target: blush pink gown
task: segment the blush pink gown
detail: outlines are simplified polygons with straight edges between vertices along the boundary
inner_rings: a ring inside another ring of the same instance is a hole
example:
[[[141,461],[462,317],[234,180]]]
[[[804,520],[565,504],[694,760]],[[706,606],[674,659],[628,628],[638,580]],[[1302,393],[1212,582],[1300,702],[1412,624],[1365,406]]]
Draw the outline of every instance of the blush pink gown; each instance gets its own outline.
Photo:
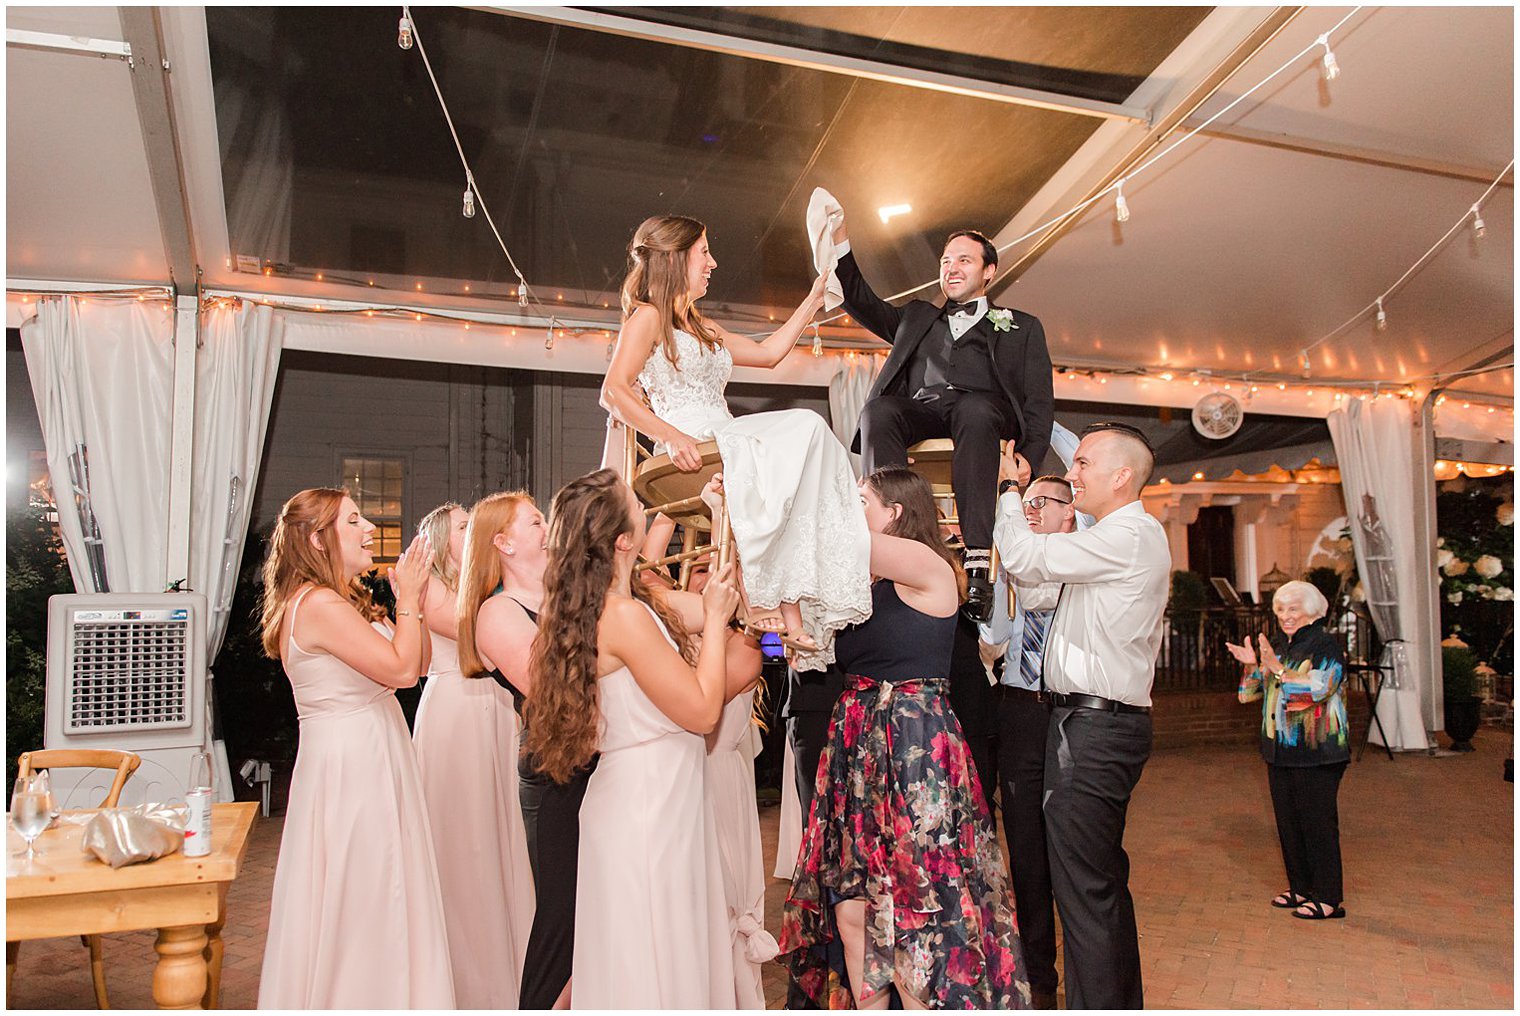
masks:
[[[405,720],[393,690],[377,684],[331,655],[307,653],[290,635],[284,667],[292,686],[299,718],[299,744],[276,870],[258,1003],[264,1009],[454,1008],[455,1000],[437,869],[418,768]],[[288,629],[292,631],[304,592],[289,607]]]
[[[600,759],[582,802],[571,997],[575,1009],[735,1009],[735,983],[715,825],[704,790],[705,746],[703,738],[676,725],[649,700],[626,667],[600,679]]]
[[[754,770],[755,729],[752,718],[754,690],[737,696],[724,707],[716,742],[706,761],[706,790],[715,820],[736,989],[736,1004],[739,1009],[766,1009],[760,966],[778,955],[778,942],[765,928],[765,887]]]
[[[431,666],[416,717],[413,739],[433,835],[443,897],[457,1005],[463,1009],[517,1009],[522,966],[533,918],[535,898],[519,798],[517,769],[518,719],[510,695],[489,678],[465,679],[459,669],[457,642],[432,632]]]

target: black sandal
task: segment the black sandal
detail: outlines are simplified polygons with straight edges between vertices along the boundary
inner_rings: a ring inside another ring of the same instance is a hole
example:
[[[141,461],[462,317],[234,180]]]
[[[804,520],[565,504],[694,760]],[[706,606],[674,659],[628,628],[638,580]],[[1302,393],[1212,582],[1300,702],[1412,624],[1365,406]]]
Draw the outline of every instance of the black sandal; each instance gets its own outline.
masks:
[[[1300,919],[1315,920],[1342,919],[1346,917],[1346,912],[1343,906],[1337,905],[1331,910],[1327,912],[1323,909],[1324,905],[1309,899],[1302,906],[1310,906],[1314,909],[1312,913],[1305,913],[1298,909],[1294,909],[1293,916]]]
[[[1296,909],[1311,901],[1309,897],[1300,895],[1290,889],[1282,892],[1271,900],[1271,907],[1282,909]]]

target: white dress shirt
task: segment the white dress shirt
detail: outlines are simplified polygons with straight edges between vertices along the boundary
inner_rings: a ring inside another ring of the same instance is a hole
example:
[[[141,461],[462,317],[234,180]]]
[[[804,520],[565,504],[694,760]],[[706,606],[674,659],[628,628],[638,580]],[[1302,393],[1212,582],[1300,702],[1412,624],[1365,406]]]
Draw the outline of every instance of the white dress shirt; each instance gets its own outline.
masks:
[[[1044,681],[1048,690],[1059,693],[1095,695],[1136,706],[1149,706],[1167,599],[1171,559],[1164,528],[1136,500],[1117,509],[1086,530],[1073,533],[1037,534],[1030,529],[1018,492],[1011,491],[1000,497],[993,536],[1005,568],[1020,583],[1062,582],[1066,585],[1046,638]]]

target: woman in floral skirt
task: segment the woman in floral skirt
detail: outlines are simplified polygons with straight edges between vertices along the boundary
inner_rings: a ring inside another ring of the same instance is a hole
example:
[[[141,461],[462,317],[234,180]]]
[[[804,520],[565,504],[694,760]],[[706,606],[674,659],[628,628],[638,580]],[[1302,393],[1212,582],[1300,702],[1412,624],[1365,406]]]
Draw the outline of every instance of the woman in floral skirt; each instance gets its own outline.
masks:
[[[934,503],[927,481],[904,468],[875,471],[860,484],[871,540],[873,614],[868,621],[838,633],[837,659],[849,678],[836,706],[817,774],[816,793],[783,918],[781,948],[797,987],[822,1008],[887,1008],[893,988],[906,1008],[1027,1008],[1031,1002],[1012,905],[994,828],[959,725],[948,705],[948,671],[964,577],[939,536]]]

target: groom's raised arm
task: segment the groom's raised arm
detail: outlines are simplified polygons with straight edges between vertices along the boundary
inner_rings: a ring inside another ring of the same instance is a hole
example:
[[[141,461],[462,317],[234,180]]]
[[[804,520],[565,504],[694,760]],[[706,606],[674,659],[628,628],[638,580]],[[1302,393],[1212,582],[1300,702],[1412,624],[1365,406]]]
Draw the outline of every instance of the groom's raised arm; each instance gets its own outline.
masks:
[[[836,274],[841,286],[844,307],[865,328],[890,343],[894,341],[897,329],[902,317],[902,311],[881,299],[866,282],[860,272],[852,251],[847,250],[840,256],[836,269]]]

